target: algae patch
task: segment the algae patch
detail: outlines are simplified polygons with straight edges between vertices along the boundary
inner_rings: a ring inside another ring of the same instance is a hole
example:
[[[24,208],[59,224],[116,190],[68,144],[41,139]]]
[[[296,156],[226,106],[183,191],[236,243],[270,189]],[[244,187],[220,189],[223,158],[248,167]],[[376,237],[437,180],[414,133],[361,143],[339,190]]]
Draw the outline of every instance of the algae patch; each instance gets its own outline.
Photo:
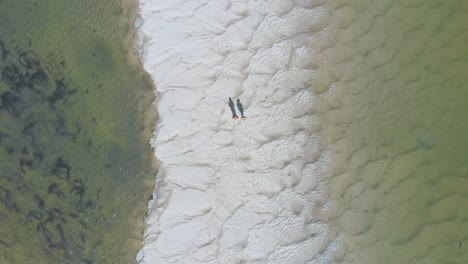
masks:
[[[150,152],[147,140],[141,138],[143,118],[140,108],[141,94],[152,89],[149,79],[126,63],[127,48],[118,40],[124,38],[131,23],[115,15],[122,7],[110,2],[81,1],[77,3],[62,3],[58,1],[43,1],[36,3],[25,1],[0,2],[0,23],[5,26],[0,29],[0,243],[0,263],[128,263],[133,261],[137,248],[132,242],[143,219],[134,219],[134,208],[145,208],[149,189],[144,182],[153,176],[149,158],[144,156]]]

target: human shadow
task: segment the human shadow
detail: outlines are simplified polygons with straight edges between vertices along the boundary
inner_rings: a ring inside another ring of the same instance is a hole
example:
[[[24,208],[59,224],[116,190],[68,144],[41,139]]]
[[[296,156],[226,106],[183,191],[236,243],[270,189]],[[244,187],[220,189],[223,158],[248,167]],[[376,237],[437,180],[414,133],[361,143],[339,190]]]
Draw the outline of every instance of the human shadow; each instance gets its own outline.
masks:
[[[241,114],[241,118],[246,118],[244,115],[244,108],[241,102],[240,103],[240,99],[237,99],[237,107],[239,111]]]
[[[229,106],[231,110],[232,114],[232,118],[238,118],[237,114],[236,113],[235,106],[234,108],[234,103],[231,98],[230,96],[229,99]]]

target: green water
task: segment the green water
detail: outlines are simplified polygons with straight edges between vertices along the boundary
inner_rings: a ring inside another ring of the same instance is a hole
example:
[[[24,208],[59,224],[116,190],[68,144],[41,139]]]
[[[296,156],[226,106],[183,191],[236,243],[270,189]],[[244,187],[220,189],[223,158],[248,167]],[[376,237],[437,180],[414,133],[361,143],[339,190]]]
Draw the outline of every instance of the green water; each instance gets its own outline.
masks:
[[[468,1],[398,1],[340,1],[343,10],[353,15],[348,27],[337,30],[336,39],[339,43],[332,50],[338,55],[330,60],[338,62],[334,70],[336,74],[335,89],[329,92],[343,95],[340,101],[343,107],[335,109],[335,114],[331,114],[326,118],[336,123],[327,131],[331,142],[337,142],[333,150],[336,155],[332,170],[324,174],[329,187],[328,200],[334,209],[323,214],[332,228],[330,241],[340,241],[333,261],[337,263],[432,263],[468,263],[468,73]]]
[[[35,1],[16,1],[0,1],[0,239],[0,263],[128,263],[133,261],[137,249],[143,220],[141,215],[137,218],[133,215],[138,209],[145,208],[149,189],[143,182],[153,177],[148,139],[141,136],[145,129],[142,110],[153,100],[147,93],[152,90],[150,80],[134,66],[129,66],[127,59],[130,42],[123,44],[132,25],[130,9],[122,1],[61,1],[57,0]]]

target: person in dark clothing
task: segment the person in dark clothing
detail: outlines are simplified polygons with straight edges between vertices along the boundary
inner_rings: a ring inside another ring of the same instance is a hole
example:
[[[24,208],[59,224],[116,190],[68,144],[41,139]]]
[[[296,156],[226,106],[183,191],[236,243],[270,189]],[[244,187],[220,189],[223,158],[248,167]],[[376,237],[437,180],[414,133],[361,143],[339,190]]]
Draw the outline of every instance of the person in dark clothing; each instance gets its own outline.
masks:
[[[232,118],[235,119],[239,118],[238,117],[235,110],[234,104],[230,96],[229,98],[229,106],[231,110],[232,114]]]
[[[242,103],[241,104],[240,99],[237,99],[237,107],[239,111],[241,114],[241,118],[244,119],[246,118],[243,113],[244,113],[244,109]]]

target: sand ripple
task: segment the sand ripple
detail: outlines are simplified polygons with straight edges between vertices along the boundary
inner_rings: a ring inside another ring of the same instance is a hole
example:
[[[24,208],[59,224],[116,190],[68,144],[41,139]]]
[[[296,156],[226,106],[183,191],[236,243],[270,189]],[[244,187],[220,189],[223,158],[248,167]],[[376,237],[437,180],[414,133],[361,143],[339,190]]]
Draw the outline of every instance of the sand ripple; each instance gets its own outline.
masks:
[[[153,77],[160,95],[157,104],[161,116],[153,144],[165,173],[155,191],[155,201],[148,218],[141,263],[444,263],[467,263],[467,213],[459,206],[467,203],[467,168],[463,153],[468,144],[455,120],[463,117],[465,103],[455,100],[466,95],[466,90],[451,88],[464,86],[467,52],[463,45],[468,37],[461,10],[468,10],[463,4],[417,1],[340,1],[265,1],[141,1],[141,14],[144,21],[140,33],[141,52],[145,67]],[[228,97],[241,98],[249,119],[233,122],[227,103]]]

